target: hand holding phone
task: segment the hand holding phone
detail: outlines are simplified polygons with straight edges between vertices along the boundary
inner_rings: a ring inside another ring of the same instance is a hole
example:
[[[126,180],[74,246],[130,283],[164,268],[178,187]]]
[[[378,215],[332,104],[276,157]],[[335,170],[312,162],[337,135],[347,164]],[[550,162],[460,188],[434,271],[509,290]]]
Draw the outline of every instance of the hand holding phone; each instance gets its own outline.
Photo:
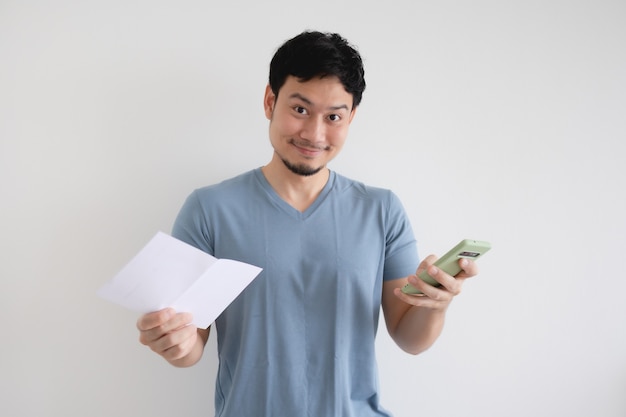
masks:
[[[460,273],[462,269],[459,265],[459,260],[465,258],[475,260],[479,258],[491,248],[491,244],[487,242],[474,240],[465,239],[463,240],[435,262],[434,265],[451,276],[455,276]],[[424,270],[417,276],[422,280],[433,286],[439,286],[441,285]],[[421,294],[422,292],[408,283],[402,288],[402,292],[408,294]]]

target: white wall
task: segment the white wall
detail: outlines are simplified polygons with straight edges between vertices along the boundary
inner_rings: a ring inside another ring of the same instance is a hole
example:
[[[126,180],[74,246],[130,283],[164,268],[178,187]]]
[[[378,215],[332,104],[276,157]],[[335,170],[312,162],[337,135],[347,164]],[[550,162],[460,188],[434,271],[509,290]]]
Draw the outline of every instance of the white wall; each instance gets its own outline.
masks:
[[[95,298],[95,293],[158,229],[168,231],[183,200],[192,189],[264,164],[271,156],[261,104],[270,57],[278,44],[306,28],[341,32],[360,48],[365,60],[368,86],[347,146],[331,167],[346,175],[393,190],[402,198],[413,222],[422,255],[442,252],[462,237],[491,240],[495,249],[481,261],[481,275],[469,283],[450,309],[444,334],[432,349],[415,358],[399,352],[381,327],[378,346],[383,402],[399,416],[516,416],[621,417],[626,415],[626,280],[623,275],[626,245],[626,145],[626,2],[605,0],[541,1],[283,1],[6,1],[0,2],[0,310],[0,416],[212,416],[215,343],[197,368],[175,370],[137,341],[135,314]]]

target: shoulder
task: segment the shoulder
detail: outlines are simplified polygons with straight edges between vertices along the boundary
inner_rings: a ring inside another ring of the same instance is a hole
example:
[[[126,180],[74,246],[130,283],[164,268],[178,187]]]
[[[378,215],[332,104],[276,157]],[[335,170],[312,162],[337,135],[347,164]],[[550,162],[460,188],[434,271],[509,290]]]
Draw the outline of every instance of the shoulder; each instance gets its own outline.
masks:
[[[385,188],[368,185],[364,183],[339,174],[335,173],[335,187],[339,193],[355,198],[364,200],[373,203],[377,202],[387,207],[401,205],[400,201],[396,194],[392,190]]]
[[[222,205],[232,201],[238,201],[249,196],[252,191],[258,188],[257,170],[255,169],[217,183],[199,188],[195,189],[191,194],[189,198],[195,201],[202,206],[209,205],[213,203],[218,203]]]
[[[246,200],[255,187],[255,169],[215,184],[196,189],[189,194],[179,212],[173,226],[173,236],[178,238],[211,254],[214,254],[214,234],[219,221],[225,218],[231,218],[233,213],[237,210],[245,210],[248,205]]]
[[[194,193],[200,196],[209,195],[216,193],[226,193],[253,186],[256,180],[256,168],[255,170],[251,170],[220,182],[202,187],[194,190]]]
[[[250,197],[258,188],[258,181],[256,178],[255,169],[222,181],[218,183],[195,189],[188,195],[178,215],[178,219],[192,218],[196,218],[198,223],[206,221],[208,216],[231,211],[235,208],[244,208],[248,206]]]

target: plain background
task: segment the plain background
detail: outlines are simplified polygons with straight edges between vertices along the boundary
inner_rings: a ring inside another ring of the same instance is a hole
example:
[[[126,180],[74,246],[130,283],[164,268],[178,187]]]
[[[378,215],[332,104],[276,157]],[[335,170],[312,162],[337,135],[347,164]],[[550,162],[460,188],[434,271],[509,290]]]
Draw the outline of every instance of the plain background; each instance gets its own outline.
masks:
[[[450,309],[444,334],[430,350],[414,358],[399,351],[381,325],[377,344],[382,402],[398,416],[516,416],[621,417],[626,416],[626,306],[625,298],[626,204],[626,3],[617,0],[467,1],[209,1],[0,1],[0,321],[0,416],[211,416],[216,365],[214,337],[202,362],[191,369],[175,369],[137,342],[136,314],[98,299],[94,293],[159,230],[169,232],[182,201],[193,189],[263,165],[272,157],[261,103],[270,59],[278,44],[307,28],[341,33],[359,48],[365,61],[368,86],[345,148],[330,167],[344,175],[395,191],[405,204],[418,238],[420,254],[442,253],[462,238],[489,240],[495,247],[481,262],[481,275],[467,284]]]

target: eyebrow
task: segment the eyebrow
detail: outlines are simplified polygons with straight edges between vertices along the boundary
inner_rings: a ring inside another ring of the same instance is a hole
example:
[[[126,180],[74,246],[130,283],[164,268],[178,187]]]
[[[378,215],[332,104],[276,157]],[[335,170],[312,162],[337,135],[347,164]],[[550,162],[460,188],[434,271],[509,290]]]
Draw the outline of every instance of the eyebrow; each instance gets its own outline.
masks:
[[[289,96],[289,98],[295,98],[300,100],[309,105],[314,105],[314,103],[310,100],[299,93],[294,93]],[[349,112],[349,107],[345,104],[335,106],[331,106],[326,109],[331,110],[339,110],[344,109]]]

